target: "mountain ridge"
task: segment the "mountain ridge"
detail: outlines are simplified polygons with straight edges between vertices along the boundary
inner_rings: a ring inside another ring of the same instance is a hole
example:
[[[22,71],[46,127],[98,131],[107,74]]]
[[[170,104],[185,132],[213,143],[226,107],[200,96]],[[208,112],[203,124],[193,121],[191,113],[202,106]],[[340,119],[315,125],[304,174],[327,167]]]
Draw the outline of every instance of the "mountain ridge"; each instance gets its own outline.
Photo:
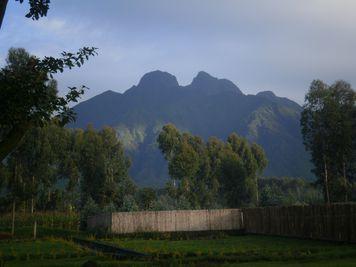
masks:
[[[173,74],[156,70],[145,74],[138,83],[123,93],[108,90],[86,101],[80,103],[73,108],[77,115],[77,121],[68,127],[85,128],[90,122],[96,129],[108,125],[114,127],[131,157],[133,162],[131,174],[136,182],[140,185],[162,187],[168,178],[166,164],[157,147],[156,137],[160,129],[164,124],[173,123],[180,129],[201,136],[206,140],[210,135],[225,139],[231,132],[235,132],[263,146],[269,159],[270,163],[266,170],[265,175],[281,176],[310,177],[310,165],[308,161],[308,156],[303,147],[299,126],[301,106],[289,99],[276,96],[272,91],[263,91],[255,95],[245,95],[238,86],[226,79],[218,79],[205,72],[199,72],[189,85],[181,86]]]

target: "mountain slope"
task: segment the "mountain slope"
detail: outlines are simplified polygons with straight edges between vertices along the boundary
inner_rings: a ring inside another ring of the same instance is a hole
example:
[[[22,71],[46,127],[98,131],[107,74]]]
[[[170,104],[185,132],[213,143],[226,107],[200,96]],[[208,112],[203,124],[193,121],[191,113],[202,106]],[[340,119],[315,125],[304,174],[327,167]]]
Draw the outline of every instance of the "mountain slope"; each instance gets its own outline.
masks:
[[[111,91],[107,91],[75,106],[77,121],[69,127],[85,128],[90,122],[97,129],[109,124],[116,129],[133,161],[131,174],[138,185],[163,186],[168,177],[166,164],[156,145],[156,137],[162,126],[167,123],[173,123],[180,129],[204,137],[215,136],[224,139],[232,132],[245,136],[250,140],[259,143],[265,150],[269,160],[269,165],[264,174],[268,175],[302,177],[310,178],[310,167],[307,155],[304,149],[300,132],[299,123],[301,108],[298,104],[286,98],[277,97],[270,91],[261,92],[256,95],[244,95],[237,86],[228,80],[215,78],[204,72],[200,72],[188,86],[180,86],[174,76],[166,72],[154,71],[144,75],[137,86],[132,87],[122,94]]]

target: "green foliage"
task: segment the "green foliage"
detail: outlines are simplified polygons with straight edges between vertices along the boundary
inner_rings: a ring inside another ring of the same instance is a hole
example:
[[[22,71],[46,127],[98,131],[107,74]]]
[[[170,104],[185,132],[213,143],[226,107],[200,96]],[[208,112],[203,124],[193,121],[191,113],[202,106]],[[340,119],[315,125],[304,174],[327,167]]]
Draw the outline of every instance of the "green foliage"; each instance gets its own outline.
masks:
[[[81,210],[80,215],[80,224],[82,229],[85,229],[87,226],[87,219],[91,216],[98,214],[101,211],[98,204],[90,197],[86,199],[86,201]]]
[[[251,144],[245,139],[234,134],[229,135],[226,144],[215,138],[211,138],[205,143],[200,137],[185,133],[181,133],[171,124],[163,127],[163,128],[157,139],[160,148],[165,157],[168,161],[168,167],[172,182],[167,184],[167,191],[171,197],[176,200],[176,208],[184,209],[195,208],[213,208],[222,205],[232,207],[254,205],[258,205],[257,180],[257,175],[261,173],[267,164],[267,159],[262,148],[256,144]]]
[[[155,202],[157,198],[156,193],[152,188],[141,188],[143,189],[139,189],[137,193],[137,201],[139,205],[140,210],[149,210],[153,209]]]
[[[138,211],[138,209],[139,209],[135,199],[132,195],[125,195],[123,199],[123,202],[121,208],[120,206],[120,211],[127,212],[134,211]]]
[[[28,13],[26,15],[27,18],[32,18],[33,20],[37,20],[41,17],[46,16],[49,9],[50,0],[29,0],[30,9]],[[14,0],[20,2],[21,4],[25,1],[23,0]]]
[[[16,225],[19,227],[26,227],[33,228],[33,222],[36,220],[38,227],[53,228],[69,230],[73,230],[74,231],[78,230],[79,220],[79,216],[77,213],[73,213],[53,211],[48,212],[36,212],[35,214],[25,213],[18,213],[16,216]],[[0,225],[0,229],[11,228],[12,214],[8,213],[1,215]]]
[[[68,104],[75,101],[84,93],[85,85],[80,88],[70,87],[68,93],[64,96],[57,96],[57,83],[52,77],[53,73],[62,72],[66,68],[79,67],[91,56],[96,55],[96,48],[92,48],[84,47],[75,54],[63,52],[61,58],[46,57],[42,60],[29,54],[25,49],[19,48],[11,48],[6,61],[7,65],[0,70],[0,98],[7,101],[1,101],[0,108],[0,161],[3,161],[8,154],[14,150],[25,134],[30,128],[44,125],[55,117],[63,124],[73,121],[74,117],[74,112],[69,108]]]
[[[15,204],[17,211],[27,212],[30,205],[31,212],[36,211],[55,210],[69,212],[81,212],[81,224],[85,225],[86,218],[100,211],[116,211],[121,210],[130,211],[139,209],[135,198],[137,189],[127,174],[130,163],[114,130],[110,128],[105,128],[99,132],[90,127],[86,130],[71,130],[63,128],[55,124],[50,124],[45,127],[32,128],[28,131],[15,152],[7,159],[6,164],[1,167],[2,173],[6,179],[1,190],[2,210],[9,211],[10,205]],[[153,201],[148,193],[145,205],[152,205],[149,201]]]
[[[331,262],[336,259],[348,259],[352,262],[356,262],[353,245],[329,243],[320,241],[302,240],[278,237],[251,235],[237,235],[235,236],[223,235],[210,238],[198,238],[192,234],[191,238],[183,238],[180,240],[173,238],[169,239],[149,238],[140,238],[114,239],[114,242],[126,248],[157,255],[160,259],[167,259],[172,260],[172,257],[178,258],[182,260],[184,265],[199,265],[211,263],[216,264],[220,263],[223,264],[227,262],[236,265],[242,264],[244,266],[269,266],[268,263],[274,263],[270,266],[300,266],[307,262],[311,263],[311,266],[317,266],[321,260],[327,260]],[[321,262],[320,266],[324,266],[325,262]]]
[[[324,196],[325,202],[346,201],[350,200],[350,194],[352,189],[352,185],[355,181],[356,165],[355,148],[356,118],[356,108],[355,104],[356,98],[356,94],[349,84],[343,81],[336,81],[331,87],[319,80],[316,80],[311,83],[310,89],[305,98],[301,120],[302,132],[306,149],[310,151],[314,167],[313,171],[317,177],[319,184],[323,185]]]
[[[321,192],[317,186],[313,184],[308,181],[298,178],[289,178],[287,177],[275,178],[270,178],[259,179],[259,197],[261,206],[277,206],[284,205],[282,206],[299,205],[305,205],[322,203],[323,198]]]

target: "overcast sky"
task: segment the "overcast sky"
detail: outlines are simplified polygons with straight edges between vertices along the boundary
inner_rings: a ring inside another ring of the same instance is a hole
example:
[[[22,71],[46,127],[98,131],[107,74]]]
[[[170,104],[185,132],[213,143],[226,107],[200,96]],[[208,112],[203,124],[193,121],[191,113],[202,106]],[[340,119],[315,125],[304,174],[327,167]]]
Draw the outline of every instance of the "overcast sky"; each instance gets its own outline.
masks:
[[[311,81],[318,78],[330,83],[338,79],[343,79],[356,86],[356,0],[172,0],[52,0],[48,16],[36,22],[24,17],[29,6],[10,0],[0,34],[0,65],[4,65],[8,47],[23,47],[39,57],[46,55],[58,56],[61,51],[74,51],[83,46],[94,46],[99,48],[99,56],[92,59],[80,69],[68,71],[56,77],[62,93],[66,87],[84,84],[91,88],[82,99],[86,99],[106,90],[122,92],[138,82],[144,73],[159,69],[173,73],[182,85],[189,84],[198,71],[203,70],[217,77],[231,79],[245,94],[253,94],[263,90],[270,90],[301,103]]]

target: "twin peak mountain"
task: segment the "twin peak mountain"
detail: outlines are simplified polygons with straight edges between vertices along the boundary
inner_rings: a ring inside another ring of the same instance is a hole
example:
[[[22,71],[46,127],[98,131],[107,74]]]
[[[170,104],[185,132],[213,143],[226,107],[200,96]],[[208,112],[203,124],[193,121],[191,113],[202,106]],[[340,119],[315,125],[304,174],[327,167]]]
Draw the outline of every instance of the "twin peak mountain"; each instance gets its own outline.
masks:
[[[115,128],[128,153],[132,160],[131,175],[139,185],[144,186],[162,187],[169,178],[167,170],[167,165],[156,144],[156,138],[163,125],[173,122],[181,131],[188,131],[205,139],[213,135],[224,140],[230,133],[235,132],[262,146],[266,152],[269,162],[264,175],[270,176],[311,177],[308,156],[303,147],[299,124],[301,108],[298,104],[286,98],[278,97],[271,91],[260,92],[256,95],[246,95],[233,83],[226,79],[218,79],[201,70],[188,86],[180,86],[175,76],[163,71],[154,71],[144,75],[138,84],[132,87],[123,93],[107,91],[75,106],[74,110],[77,114],[77,121],[69,126],[75,128],[85,128],[89,123],[98,129],[108,125]]]
[[[204,71],[200,71],[190,84],[186,86],[180,86],[175,76],[167,72],[157,70],[145,74],[139,81],[138,85],[134,86],[127,90],[124,94],[128,93],[129,94],[137,90],[146,90],[146,93],[154,94],[155,93],[161,92],[161,90],[177,90],[175,89],[187,90],[191,89],[194,90],[199,91],[204,94],[218,94],[224,92],[229,92],[234,93],[238,95],[244,95],[241,91],[234,83],[227,79],[220,79],[212,76],[208,73]],[[258,96],[275,97],[274,93],[270,91],[264,91],[257,94]],[[120,94],[120,93],[109,90],[102,94]]]

